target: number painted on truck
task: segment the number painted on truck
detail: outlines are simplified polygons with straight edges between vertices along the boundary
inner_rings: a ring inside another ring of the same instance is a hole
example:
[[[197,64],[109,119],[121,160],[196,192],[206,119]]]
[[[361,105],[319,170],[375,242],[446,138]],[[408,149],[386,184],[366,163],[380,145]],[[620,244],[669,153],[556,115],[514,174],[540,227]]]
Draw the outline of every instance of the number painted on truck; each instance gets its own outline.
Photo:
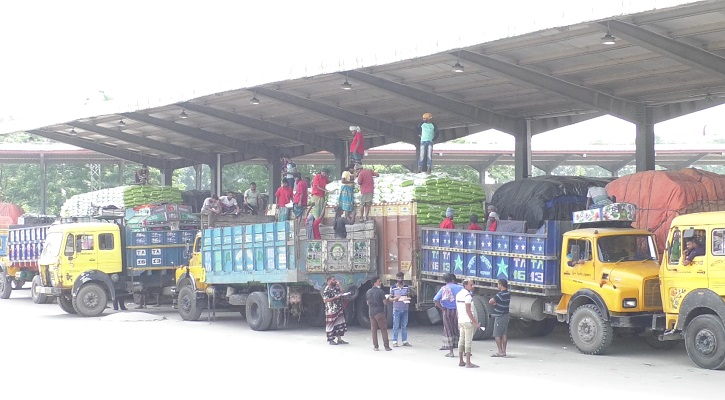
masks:
[[[544,280],[544,264],[543,260],[530,260],[530,274],[529,272],[530,283],[537,284],[543,284]]]

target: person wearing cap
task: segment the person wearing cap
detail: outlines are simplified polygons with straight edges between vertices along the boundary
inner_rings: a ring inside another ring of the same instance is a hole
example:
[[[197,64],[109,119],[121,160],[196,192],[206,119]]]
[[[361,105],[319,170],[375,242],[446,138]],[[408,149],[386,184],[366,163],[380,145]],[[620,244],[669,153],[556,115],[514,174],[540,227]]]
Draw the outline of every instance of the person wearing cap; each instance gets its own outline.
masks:
[[[353,135],[353,138],[349,149],[351,160],[356,165],[361,165],[364,154],[365,147],[364,146],[364,138],[361,131],[359,126],[350,126],[349,128]]]
[[[497,211],[496,207],[492,204],[490,204],[486,207],[485,226],[486,224],[485,229],[486,230],[488,231],[490,226],[490,221],[488,217],[488,216],[491,212],[495,212]]]
[[[431,173],[432,169],[433,142],[438,138],[438,131],[436,126],[432,121],[432,113],[427,112],[422,115],[423,121],[417,128],[417,133],[420,138],[420,144],[418,160],[418,173],[422,172]]]
[[[325,196],[328,191],[327,191],[326,187],[329,182],[329,169],[322,169],[321,172],[315,175],[312,181],[312,185],[310,202],[312,203],[312,207],[311,212],[315,220],[319,219],[323,216],[325,204]]]
[[[360,188],[361,200],[361,212],[360,216],[362,221],[368,220],[373,200],[374,188],[374,177],[379,177],[378,173],[371,169],[363,168],[362,164],[356,164],[355,169],[357,176],[357,181]]]
[[[470,224],[469,225],[467,229],[470,230],[483,230],[483,228],[479,225],[478,224],[478,217],[476,214],[472,214],[469,219]]]
[[[488,218],[488,231],[489,231],[493,232],[497,230],[497,225],[499,218],[497,213],[495,212],[490,212]]]
[[[455,229],[455,226],[453,220],[454,214],[454,210],[450,207],[448,207],[445,214],[446,218],[441,222],[440,227],[440,228],[445,229]]]

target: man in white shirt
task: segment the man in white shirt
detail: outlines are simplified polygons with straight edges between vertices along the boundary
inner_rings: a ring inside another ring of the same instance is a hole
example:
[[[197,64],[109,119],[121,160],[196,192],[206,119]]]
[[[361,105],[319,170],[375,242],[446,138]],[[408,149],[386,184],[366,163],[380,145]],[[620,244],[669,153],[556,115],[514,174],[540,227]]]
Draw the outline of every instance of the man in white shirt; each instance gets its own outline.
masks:
[[[610,204],[613,202],[608,196],[605,187],[593,186],[588,189],[587,196],[587,200],[586,209],[601,207]]]
[[[479,365],[472,364],[470,360],[473,336],[476,329],[480,329],[480,324],[478,323],[475,309],[472,304],[472,297],[474,285],[472,280],[464,280],[462,283],[463,287],[456,296],[456,303],[459,327],[460,335],[458,346],[459,356],[459,366],[469,368],[477,368]],[[464,363],[463,355],[465,351],[466,356],[466,360]]]
[[[245,191],[244,196],[244,203],[251,211],[252,215],[257,215],[259,211],[259,193],[257,190],[255,181],[250,183],[250,188]]]
[[[225,196],[220,199],[222,212],[224,214],[230,214],[239,215],[239,207],[237,202],[232,192],[230,191],[227,196]]]

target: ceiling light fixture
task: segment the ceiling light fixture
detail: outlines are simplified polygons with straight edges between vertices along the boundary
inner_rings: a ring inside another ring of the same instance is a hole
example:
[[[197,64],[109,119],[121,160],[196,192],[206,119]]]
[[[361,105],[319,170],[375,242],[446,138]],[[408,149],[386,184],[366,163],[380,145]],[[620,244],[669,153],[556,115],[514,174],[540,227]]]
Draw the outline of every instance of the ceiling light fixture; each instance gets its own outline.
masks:
[[[611,35],[609,27],[609,21],[607,24],[607,32],[605,36],[601,38],[601,44],[604,45],[612,45],[616,44],[615,37]]]
[[[464,68],[460,63],[460,49],[458,55],[455,65],[454,64],[452,68],[452,72],[456,73],[460,73],[464,72]]]
[[[185,119],[188,118],[188,114],[185,113],[185,109],[184,111],[183,109],[179,116],[181,119]]]
[[[125,126],[126,124],[123,120],[122,118],[118,123],[119,126]]]
[[[343,90],[350,90],[352,89],[352,85],[349,83],[348,78],[346,73],[346,79],[345,81],[341,86]]]

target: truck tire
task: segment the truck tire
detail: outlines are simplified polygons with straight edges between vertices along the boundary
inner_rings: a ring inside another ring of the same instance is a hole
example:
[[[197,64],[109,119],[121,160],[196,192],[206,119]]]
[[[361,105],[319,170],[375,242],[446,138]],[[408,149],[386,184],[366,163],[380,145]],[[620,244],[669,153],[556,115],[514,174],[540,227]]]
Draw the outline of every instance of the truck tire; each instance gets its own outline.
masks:
[[[492,315],[493,307],[488,303],[484,297],[478,296],[474,296],[472,302],[475,308],[478,320],[484,330],[478,329],[474,332],[473,340],[485,340],[490,339],[493,335],[494,318]]]
[[[108,303],[108,295],[102,286],[96,283],[91,282],[85,284],[79,289],[77,294],[73,298],[73,307],[77,312],[80,315],[84,317],[96,317],[102,314]]]
[[[4,299],[8,299],[10,296],[12,291],[11,282],[10,282],[12,278],[9,278],[5,272],[1,272],[0,275],[0,298]]]
[[[262,292],[253,292],[247,297],[246,312],[246,317],[248,324],[252,330],[259,331],[263,331],[268,330],[271,324],[273,316],[273,311],[269,308],[269,304],[266,293]]]
[[[197,299],[195,290],[190,286],[188,285],[181,288],[178,295],[178,310],[181,317],[187,321],[197,321],[200,317],[202,313],[202,308]]]
[[[73,302],[72,297],[70,292],[63,292],[58,298],[58,304],[62,310],[69,314],[75,314],[77,313],[73,306]]]
[[[46,295],[42,293],[37,293],[37,287],[42,286],[41,278],[40,275],[35,275],[31,282],[31,295],[32,301],[36,304],[42,304],[46,303],[48,299]]]
[[[267,330],[277,330],[283,328],[285,325],[284,314],[284,310],[280,309],[273,309],[272,312],[272,317],[269,329]]]
[[[569,325],[569,330],[571,339],[575,346],[584,354],[595,355],[601,354],[606,351],[612,342],[613,336],[613,330],[609,321],[604,319],[598,307],[593,304],[584,304],[575,310],[571,318]]]
[[[697,366],[707,369],[717,370],[725,368],[725,327],[720,319],[715,315],[706,314],[695,317],[687,326],[685,330],[685,345],[688,356]]]
[[[358,296],[357,301],[356,307],[357,321],[359,326],[366,329],[371,329],[371,324],[369,314],[369,310],[366,299],[365,295],[361,293],[362,295]]]

